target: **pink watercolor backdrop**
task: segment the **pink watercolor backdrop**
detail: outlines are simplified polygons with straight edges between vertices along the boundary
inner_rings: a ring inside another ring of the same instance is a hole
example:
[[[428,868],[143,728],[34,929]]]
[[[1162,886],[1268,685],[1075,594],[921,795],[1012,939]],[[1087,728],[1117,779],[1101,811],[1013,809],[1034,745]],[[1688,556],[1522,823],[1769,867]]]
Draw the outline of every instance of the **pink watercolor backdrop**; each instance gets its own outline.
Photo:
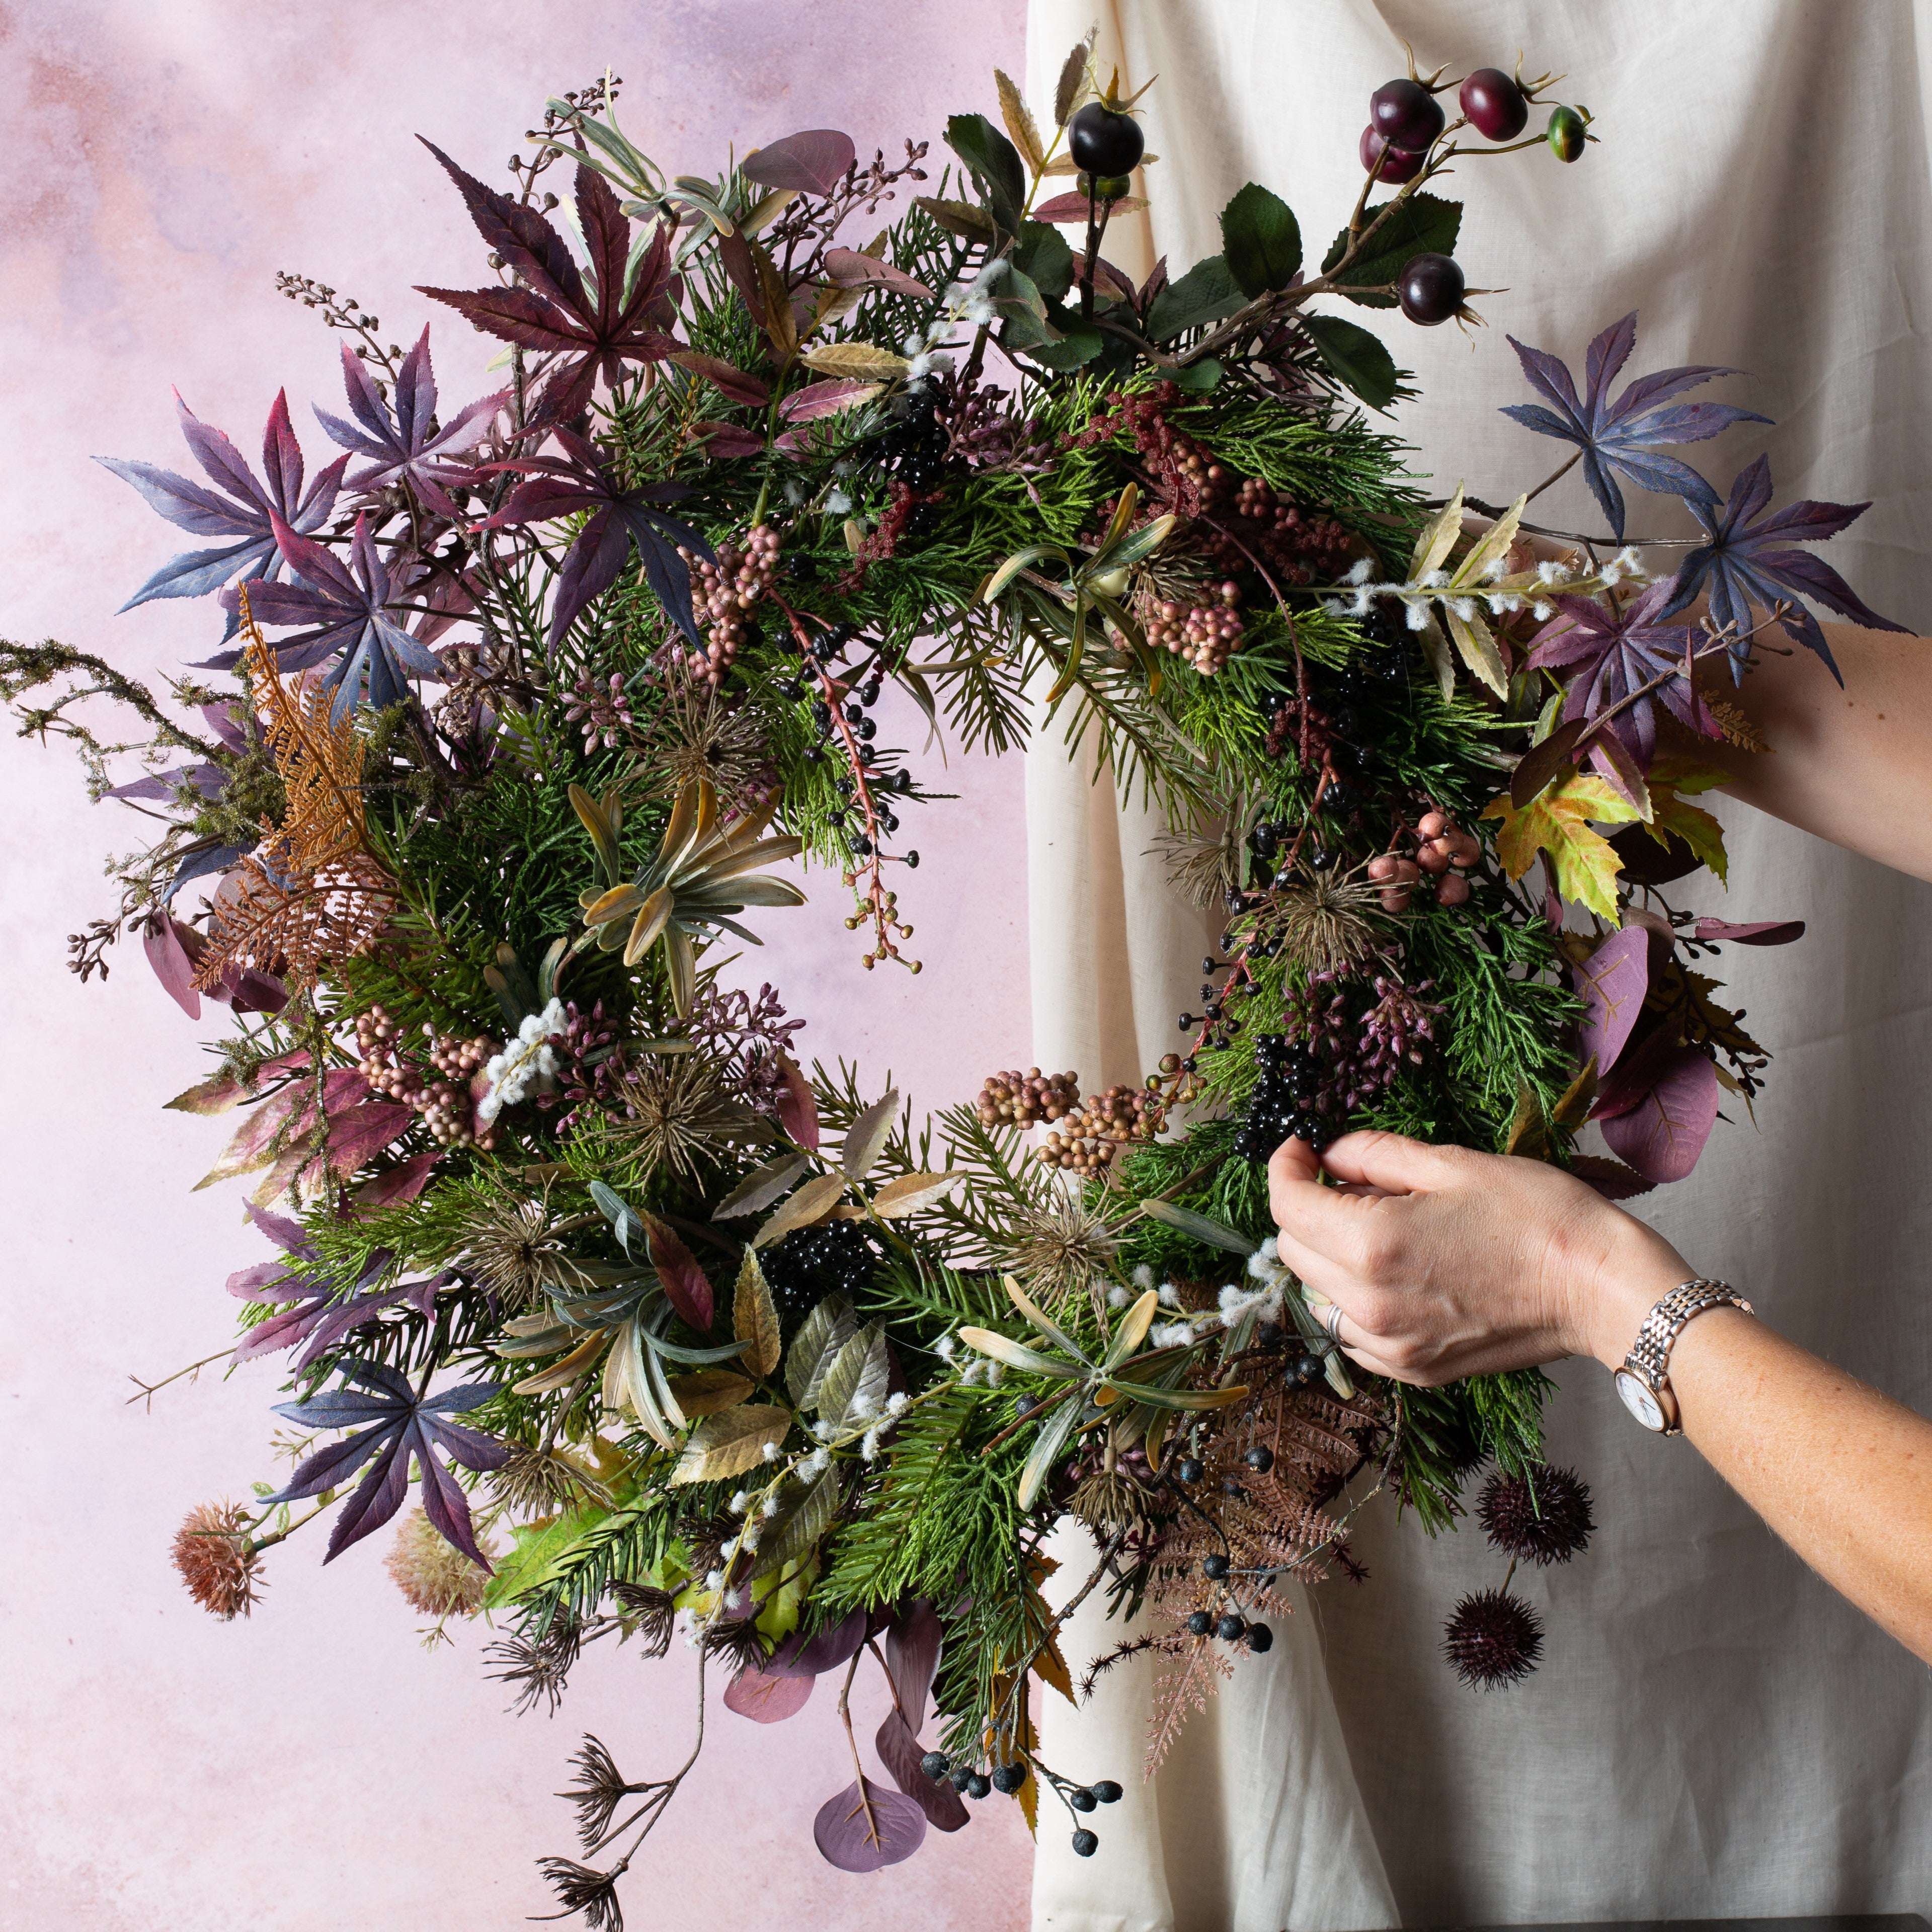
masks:
[[[106,908],[100,855],[130,842],[131,823],[86,802],[76,769],[59,749],[0,745],[0,1004],[9,1034],[0,1128],[8,1361],[0,1399],[10,1496],[0,1623],[9,1668],[0,1798],[0,1928],[8,1932],[309,1932],[340,1927],[472,1932],[547,1909],[532,1861],[572,1844],[558,1789],[581,1730],[595,1727],[635,1777],[681,1760],[691,1714],[688,1654],[647,1666],[628,1654],[587,1658],[558,1718],[512,1718],[479,1669],[480,1636],[425,1655],[371,1540],[323,1573],[314,1540],[272,1552],[272,1589],[251,1621],[224,1627],[194,1607],[166,1562],[168,1540],[187,1508],[268,1475],[276,1370],[262,1364],[127,1406],[130,1371],[151,1379],[224,1346],[232,1332],[223,1277],[260,1252],[232,1187],[194,1195],[225,1129],[158,1109],[200,1073],[194,1028],[160,993],[134,946],[122,948],[110,983],[82,987],[62,970],[62,937]],[[616,69],[626,128],[676,171],[710,172],[725,149],[813,124],[846,127],[862,148],[938,135],[949,110],[992,105],[991,67],[1019,67],[1023,0],[930,9],[880,0],[800,7],[548,0],[266,7],[226,0],[40,0],[0,8],[0,111],[10,160],[0,218],[0,360],[8,460],[0,472],[0,635],[62,638],[152,678],[212,646],[208,607],[163,603],[112,614],[158,562],[188,542],[89,456],[118,454],[185,468],[169,386],[253,454],[274,393],[284,384],[312,466],[326,450],[309,405],[341,407],[334,340],[272,288],[284,266],[353,292],[404,343],[430,314],[412,283],[467,286],[479,245],[416,132],[493,177],[550,94]],[[985,1932],[1023,1924],[1029,1851],[1014,1808],[999,1801],[903,1868],[854,1880],[820,1863],[808,1838],[816,1805],[848,1777],[828,1689],[790,1726],[758,1731],[713,1707],[713,1742],[632,1881],[633,1922],[850,1928],[970,1922]],[[764,958],[820,1053],[892,1066],[922,1106],[960,1097],[1028,1046],[1020,772],[954,758],[958,800],[916,827],[924,863],[905,891],[925,975],[861,974],[834,879]],[[439,314],[436,370],[452,401],[477,393],[490,344]]]

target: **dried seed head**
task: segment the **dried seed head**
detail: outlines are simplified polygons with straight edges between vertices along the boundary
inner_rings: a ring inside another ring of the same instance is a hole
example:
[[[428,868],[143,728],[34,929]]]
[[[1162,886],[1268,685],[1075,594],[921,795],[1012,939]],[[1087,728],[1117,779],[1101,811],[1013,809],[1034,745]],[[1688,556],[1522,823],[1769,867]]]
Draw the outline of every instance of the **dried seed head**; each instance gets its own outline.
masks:
[[[385,1568],[413,1608],[424,1615],[437,1618],[473,1614],[480,1606],[489,1573],[446,1540],[437,1532],[419,1507],[402,1520]],[[487,1558],[491,1552],[487,1540],[478,1546]]]
[[[191,1510],[174,1538],[171,1559],[195,1600],[212,1613],[225,1620],[249,1614],[263,1585],[260,1558],[246,1538],[250,1513],[238,1505],[207,1504]]]

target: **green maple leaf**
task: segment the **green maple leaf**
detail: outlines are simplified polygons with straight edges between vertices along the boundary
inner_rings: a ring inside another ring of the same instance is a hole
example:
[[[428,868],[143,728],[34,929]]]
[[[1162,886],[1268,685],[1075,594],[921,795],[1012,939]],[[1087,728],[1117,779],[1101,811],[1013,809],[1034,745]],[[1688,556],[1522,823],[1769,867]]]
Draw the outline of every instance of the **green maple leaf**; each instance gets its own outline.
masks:
[[[1667,844],[1667,834],[1676,833],[1720,880],[1726,882],[1727,856],[1720,824],[1712,814],[1687,802],[1688,796],[1707,791],[1729,782],[1732,774],[1682,756],[1658,759],[1647,780],[1652,812],[1646,829],[1660,846]]]
[[[1480,816],[1501,820],[1496,844],[1497,852],[1511,879],[1521,878],[1540,851],[1549,855],[1558,892],[1609,920],[1617,917],[1616,880],[1622,862],[1608,840],[1593,829],[1592,823],[1630,823],[1640,817],[1636,808],[1604,778],[1579,772],[1518,811],[1506,794],[1492,802]]]

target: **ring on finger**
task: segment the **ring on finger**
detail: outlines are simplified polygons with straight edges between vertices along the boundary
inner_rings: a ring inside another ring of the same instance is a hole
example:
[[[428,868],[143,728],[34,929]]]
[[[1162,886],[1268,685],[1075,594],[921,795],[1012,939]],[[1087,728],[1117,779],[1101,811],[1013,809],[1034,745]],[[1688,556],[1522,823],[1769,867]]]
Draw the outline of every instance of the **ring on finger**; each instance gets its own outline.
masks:
[[[1330,1303],[1319,1317],[1321,1324],[1333,1342],[1339,1347],[1342,1345],[1339,1328],[1344,1312],[1339,1304]]]

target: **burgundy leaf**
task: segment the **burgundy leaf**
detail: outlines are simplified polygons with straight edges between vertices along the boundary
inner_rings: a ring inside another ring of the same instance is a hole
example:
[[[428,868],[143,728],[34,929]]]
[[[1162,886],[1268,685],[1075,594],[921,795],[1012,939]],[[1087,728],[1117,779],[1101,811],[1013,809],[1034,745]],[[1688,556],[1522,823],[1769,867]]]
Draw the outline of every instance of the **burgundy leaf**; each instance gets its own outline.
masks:
[[[766,188],[830,196],[856,160],[856,148],[850,136],[836,130],[807,130],[784,136],[752,153],[741,165],[745,178]]]
[[[1084,224],[1090,215],[1089,199],[1084,194],[1072,193],[1055,196],[1038,205],[1033,211],[1033,219],[1054,226]],[[1106,205],[1114,215],[1127,215],[1138,212],[1149,205],[1142,196],[1129,194],[1116,197]],[[1114,278],[1117,287],[1126,282],[1116,270]]]
[[[700,445],[706,459],[726,460],[754,456],[763,452],[766,440],[760,433],[740,426],[700,419],[691,424],[689,432],[692,440]]]
[[[1656,1084],[1635,1108],[1600,1124],[1604,1139],[1610,1149],[1643,1178],[1660,1184],[1681,1180],[1691,1172],[1714,1124],[1719,1104],[1719,1084],[1713,1063],[1696,1048],[1686,1046],[1675,1048]]]
[[[194,985],[194,965],[181,934],[189,930],[166,914],[149,919],[143,930],[143,949],[152,968],[168,994],[192,1020],[200,1017],[200,998]]]
[[[923,1810],[910,1799],[862,1779],[847,1786],[821,1807],[814,1820],[813,1837],[823,1856],[836,1868],[854,1874],[874,1871],[910,1858],[924,1840],[927,1821]]]
[[[432,144],[424,142],[458,188],[482,238],[531,286],[463,292],[422,286],[417,291],[445,303],[490,334],[559,358],[546,386],[536,421],[542,426],[568,421],[587,407],[600,374],[608,387],[622,381],[626,363],[658,362],[682,345],[652,323],[670,284],[670,225],[660,222],[627,280],[630,226],[608,184],[594,170],[579,166],[576,179],[577,209],[596,284],[590,289],[555,229],[536,210],[523,207],[470,176]]]
[[[1613,733],[1640,766],[1648,766],[1655,751],[1658,728],[1655,706],[1660,702],[1687,728],[1708,737],[1718,730],[1685,674],[1687,652],[1695,646],[1697,634],[1688,626],[1666,624],[1662,620],[1676,592],[1674,579],[1651,585],[1622,610],[1613,612],[1592,599],[1566,596],[1553,598],[1559,614],[1532,638],[1526,662],[1531,668],[1550,669],[1566,681],[1563,717],[1588,723],[1621,704],[1624,705],[1592,740],[1592,760],[1611,782],[1628,790],[1628,774],[1604,745],[1604,734]],[[1630,704],[1623,700],[1660,677],[1664,681]]]
[[[836,248],[826,250],[824,262],[827,278],[836,285],[844,289],[874,284],[886,286],[897,292],[930,301],[937,299],[933,290],[890,262],[849,248]]]
[[[678,350],[668,358],[711,385],[730,400],[749,406],[761,406],[770,400],[770,388],[763,380],[718,358],[694,350]]]
[[[830,1626],[808,1640],[800,1634],[787,1640],[772,1654],[768,1669],[811,1676],[839,1667],[850,1660],[866,1640],[868,1618],[864,1610],[855,1610],[840,1622]]]
[[[785,1087],[776,1101],[781,1124],[795,1144],[808,1151],[817,1150],[820,1140],[817,1106],[809,1085],[797,1065],[782,1052],[776,1057]]]
[[[1574,764],[1574,749],[1585,728],[1582,719],[1576,718],[1559,722],[1550,736],[1526,752],[1512,772],[1510,785],[1510,800],[1517,811],[1524,811],[1561,771]]]
[[[748,1666],[738,1672],[723,1695],[724,1706],[737,1714],[760,1724],[778,1723],[795,1715],[810,1699],[815,1679],[809,1675],[760,1670]]]
[[[327,1151],[330,1166],[338,1176],[346,1177],[362,1167],[409,1128],[416,1118],[413,1108],[406,1105],[382,1101],[371,1097],[345,1111],[329,1115]]]
[[[428,1184],[442,1154],[439,1148],[416,1154],[364,1184],[356,1193],[358,1205],[369,1210],[415,1199]]]
[[[1636,1025],[1649,983],[1648,934],[1634,926],[1611,934],[1588,960],[1576,968],[1576,990],[1586,1002],[1586,1013],[1580,1030],[1580,1051],[1586,1059],[1594,1057],[1600,1082],[1616,1062]]]
[[[948,1778],[933,1779],[922,1768],[922,1747],[896,1709],[887,1713],[874,1738],[878,1756],[902,1792],[920,1808],[931,1826],[944,1832],[956,1831],[970,1820],[970,1814]]]
[[[640,1216],[646,1229],[650,1257],[667,1296],[681,1317],[692,1327],[704,1331],[711,1327],[715,1310],[712,1284],[676,1233],[662,1220],[646,1213]]]
[[[1781,945],[1795,941],[1804,934],[1806,922],[1802,920],[1742,923],[1733,923],[1715,918],[1699,918],[1694,931],[1698,940],[1765,946]]]
[[[838,379],[811,383],[787,396],[780,404],[778,412],[782,419],[794,424],[806,422],[839,412],[864,401],[878,393],[883,386],[878,382],[851,379]]]

